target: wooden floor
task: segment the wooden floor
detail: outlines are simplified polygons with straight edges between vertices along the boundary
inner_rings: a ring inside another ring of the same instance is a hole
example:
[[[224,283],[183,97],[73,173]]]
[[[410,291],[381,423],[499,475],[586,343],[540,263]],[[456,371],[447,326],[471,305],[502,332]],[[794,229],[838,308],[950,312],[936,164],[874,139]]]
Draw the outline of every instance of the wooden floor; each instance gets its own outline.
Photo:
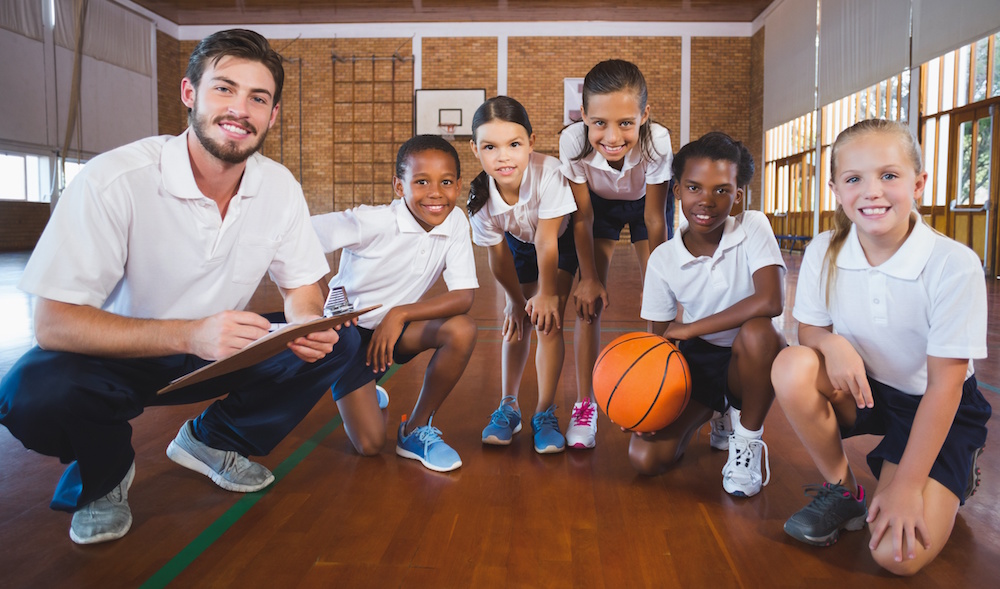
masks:
[[[170,463],[163,452],[181,424],[204,406],[152,408],[133,422],[138,472],[129,497],[135,521],[129,534],[119,541],[88,547],[77,546],[68,539],[69,515],[48,510],[48,500],[63,467],[56,460],[27,451],[0,426],[0,587],[409,587],[904,587],[987,587],[1000,577],[1000,447],[992,442],[982,460],[983,487],[961,510],[951,540],[939,558],[916,578],[903,581],[880,571],[867,553],[868,532],[847,533],[836,546],[823,549],[804,546],[782,533],[782,522],[805,503],[801,487],[819,477],[776,404],[766,422],[765,440],[770,446],[771,483],[750,500],[730,497],[722,489],[720,472],[727,455],[709,448],[706,429],[674,471],[652,479],[635,474],[626,457],[628,437],[601,416],[597,449],[542,456],[533,453],[529,427],[507,448],[483,447],[479,434],[499,399],[499,315],[501,297],[480,257],[480,287],[473,312],[481,331],[472,364],[434,422],[463,457],[464,466],[453,474],[436,474],[393,454],[394,430],[387,449],[377,458],[355,456],[328,396],[263,463],[274,470],[278,481],[262,493],[243,496],[221,490],[205,478]],[[0,373],[4,372],[30,341],[28,300],[13,288],[27,256],[0,254]],[[637,319],[639,285],[635,257],[624,246],[617,251],[611,281],[614,287],[603,340],[644,327]],[[998,287],[990,283],[990,359],[976,366],[985,396],[1000,410],[1000,321],[997,317]],[[412,406],[427,358],[419,358],[397,370],[384,384],[391,393],[390,419],[395,423]],[[576,393],[570,352],[558,395],[563,428]],[[875,438],[849,440],[849,455],[864,485],[874,483],[862,460]],[[523,405],[531,407],[537,391],[532,377],[522,386]],[[794,284],[800,255],[789,255],[789,285]],[[794,325],[786,311],[785,331],[793,335]]]

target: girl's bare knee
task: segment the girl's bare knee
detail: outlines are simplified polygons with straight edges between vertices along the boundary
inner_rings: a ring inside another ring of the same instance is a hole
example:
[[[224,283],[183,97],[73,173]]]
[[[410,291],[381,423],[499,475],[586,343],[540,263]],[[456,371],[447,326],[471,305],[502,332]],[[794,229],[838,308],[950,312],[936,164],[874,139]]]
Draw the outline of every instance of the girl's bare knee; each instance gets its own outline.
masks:
[[[894,557],[891,540],[883,540],[880,545],[871,551],[872,556],[876,563],[889,572],[898,576],[912,576],[921,570],[928,562],[921,552],[917,552],[917,558],[911,559],[905,558],[901,561],[896,561]]]
[[[780,351],[772,364],[771,377],[777,399],[788,399],[806,386],[814,384],[819,367],[818,357],[812,349],[801,346],[791,346]]]
[[[475,320],[467,315],[463,314],[451,317],[445,324],[445,334],[446,342],[457,349],[464,350],[473,350],[477,339],[478,329]]]
[[[371,456],[378,455],[384,448],[386,443],[385,436],[380,439],[378,439],[374,437],[368,437],[358,440],[352,440],[352,442],[356,451],[363,456]]]

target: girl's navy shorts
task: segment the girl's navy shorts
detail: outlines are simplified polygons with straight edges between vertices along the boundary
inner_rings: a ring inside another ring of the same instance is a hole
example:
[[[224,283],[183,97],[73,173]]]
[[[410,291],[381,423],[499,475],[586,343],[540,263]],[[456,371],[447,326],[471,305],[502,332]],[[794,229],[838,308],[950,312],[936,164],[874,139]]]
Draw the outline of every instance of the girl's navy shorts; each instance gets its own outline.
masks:
[[[373,335],[374,331],[363,327],[356,327],[361,337],[361,344],[351,362],[355,369],[348,372],[331,386],[332,395],[335,402],[364,385],[383,376],[385,372],[374,372],[371,367],[366,365],[366,358],[368,347]],[[404,364],[413,359],[416,355],[401,354],[394,348],[392,359],[394,364]],[[406,322],[399,336],[402,337],[410,323]]]
[[[964,496],[973,465],[973,454],[985,445],[987,430],[986,424],[991,415],[991,406],[978,390],[976,376],[972,376],[963,383],[962,398],[950,430],[932,467],[929,476],[946,487],[964,502]],[[873,474],[878,478],[884,461],[899,464],[909,438],[914,418],[922,396],[911,395],[869,378],[875,406],[858,410],[854,426],[840,429],[843,438],[864,434],[883,435],[883,439],[867,456],[867,462]]]
[[[634,201],[604,199],[591,191],[590,195],[594,215],[593,234],[595,238],[618,241],[622,230],[626,224],[630,227],[631,243],[648,239],[648,233],[644,219],[646,196]]]
[[[509,232],[505,232],[506,242],[513,256],[517,276],[520,284],[527,284],[537,282],[539,274],[536,249],[534,244],[523,242],[513,236]],[[569,225],[558,240],[558,269],[563,270],[574,275],[579,267],[572,225]]]

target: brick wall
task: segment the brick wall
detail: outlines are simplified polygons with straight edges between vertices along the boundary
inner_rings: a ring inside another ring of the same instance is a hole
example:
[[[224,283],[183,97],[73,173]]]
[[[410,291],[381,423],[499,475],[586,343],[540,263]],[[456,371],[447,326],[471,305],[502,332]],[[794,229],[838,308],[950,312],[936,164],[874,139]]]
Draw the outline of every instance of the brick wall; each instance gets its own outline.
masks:
[[[158,130],[159,134],[165,134],[176,135],[183,131],[187,124],[187,114],[186,109],[180,99],[180,83],[186,69],[188,53],[180,57],[180,42],[158,29],[156,33],[157,56]]]
[[[711,131],[723,131],[739,141],[747,142],[749,138],[750,54],[751,46],[750,39],[745,37],[696,37],[691,40],[691,72],[690,138],[694,140]],[[742,202],[733,207],[734,214],[742,210]]]
[[[763,136],[764,57],[764,27],[751,37],[750,87],[749,104],[749,127],[747,145],[754,157],[757,167],[757,172],[751,182],[752,198],[747,207],[760,211],[763,195],[763,173],[764,169]]]
[[[710,131],[722,131],[741,141],[747,141],[749,129],[750,59],[750,38],[703,37],[691,39],[691,79],[690,136],[693,140]]]
[[[352,58],[400,56],[412,58],[410,41],[405,39],[302,39],[270,41],[287,59],[282,111],[264,146],[264,154],[284,164],[300,179],[311,210],[318,213],[366,203],[386,202],[392,198],[390,182],[396,147],[412,134],[412,62],[356,61]],[[674,150],[679,149],[681,41],[678,37],[595,38],[511,37],[508,41],[508,92],[528,109],[536,135],[536,150],[556,156],[563,109],[563,77],[583,77],[595,63],[613,57],[636,62],[647,79],[652,118],[671,130]],[[691,138],[712,130],[722,130],[748,143],[757,163],[761,161],[763,30],[752,38],[692,38]],[[495,38],[425,38],[422,42],[422,88],[485,88],[488,97],[497,94],[497,42]],[[186,115],[177,90],[195,41],[177,41],[158,31],[159,119],[161,133],[179,133],[186,125]],[[481,170],[464,137],[453,142],[461,158],[465,186]],[[759,198],[760,174],[751,181],[754,198]],[[301,63],[303,84],[300,122],[299,59]],[[334,65],[333,54],[342,58]]]
[[[598,62],[613,58],[625,59],[634,63],[639,67],[647,81],[649,103],[653,119],[671,130],[673,144],[676,151],[680,123],[681,39],[677,37],[581,37],[577,38],[551,37],[511,37],[508,41],[508,93],[526,107],[536,135],[535,150],[558,156],[558,133],[563,127],[563,79],[568,77],[581,78]]]
[[[50,203],[32,203],[0,200],[0,251],[25,251],[33,249],[48,220],[50,212]]]

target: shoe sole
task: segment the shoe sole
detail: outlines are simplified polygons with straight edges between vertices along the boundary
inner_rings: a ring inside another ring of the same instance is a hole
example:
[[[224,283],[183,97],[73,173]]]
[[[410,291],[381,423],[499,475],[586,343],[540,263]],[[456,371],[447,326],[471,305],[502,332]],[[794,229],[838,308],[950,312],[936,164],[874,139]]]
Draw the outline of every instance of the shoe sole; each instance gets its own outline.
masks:
[[[964,494],[963,501],[967,500],[975,494],[980,484],[981,469],[978,465],[978,460],[984,451],[985,447],[981,447],[974,453],[972,465],[969,478],[966,489]]]
[[[76,535],[71,526],[69,533],[70,538],[74,543],[84,545],[105,542],[118,539],[126,535],[130,529],[133,522],[133,518],[130,511],[128,520],[123,530],[119,532],[111,532],[100,534],[87,538],[82,538]],[[126,485],[126,494],[134,481],[135,470],[130,468]]]
[[[462,466],[461,458],[451,465],[446,467],[437,466],[427,461],[422,457],[414,453],[397,446],[396,447],[396,454],[401,457],[419,461],[425,468],[437,472],[449,472],[457,469]]]
[[[572,448],[577,449],[591,449],[596,446],[596,442],[589,444],[589,445],[583,442],[577,442],[575,443],[568,443],[567,445]]]
[[[269,486],[274,481],[274,477],[271,473],[264,482],[258,485],[243,485],[231,482],[224,478],[173,441],[171,441],[166,451],[167,456],[174,462],[193,471],[208,477],[220,487],[228,491],[244,493],[256,492]]]
[[[826,536],[809,536],[797,528],[790,520],[785,523],[783,527],[784,531],[793,538],[810,545],[823,547],[832,545],[838,541],[841,530],[852,531],[857,531],[862,529],[866,525],[867,511],[865,513],[847,521]]]
[[[521,423],[519,421],[517,425],[512,432],[512,437],[506,440],[498,437],[494,435],[487,436],[482,438],[482,443],[492,445],[500,445],[505,446],[511,444],[513,435],[521,431],[522,427]]]
[[[563,452],[565,449],[565,445],[561,447],[553,445],[550,445],[543,448],[539,448],[538,446],[535,446],[536,453],[541,454],[550,454]]]

